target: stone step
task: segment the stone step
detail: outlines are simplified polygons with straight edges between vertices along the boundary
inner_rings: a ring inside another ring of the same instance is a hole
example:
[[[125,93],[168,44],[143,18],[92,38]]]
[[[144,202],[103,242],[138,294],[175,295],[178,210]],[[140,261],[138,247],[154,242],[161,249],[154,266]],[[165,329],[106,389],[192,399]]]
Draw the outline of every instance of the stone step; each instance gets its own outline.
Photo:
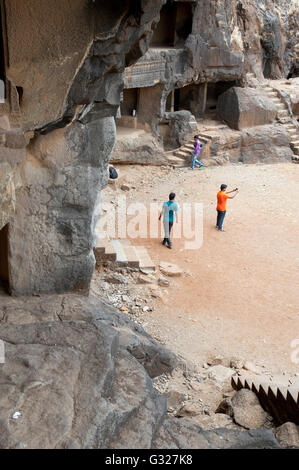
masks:
[[[123,248],[128,261],[128,266],[134,268],[139,268],[140,266],[140,261],[135,250],[135,247],[131,245],[126,244],[122,246],[124,247]]]
[[[278,109],[282,109],[287,111],[287,108],[285,104],[280,102],[277,104],[276,105]],[[275,101],[274,99],[273,102]]]
[[[155,271],[156,267],[154,262],[151,259],[146,248],[142,246],[134,246],[134,248],[138,257],[139,261],[139,267],[143,269],[151,270]]]
[[[198,134],[200,139],[202,138],[203,140],[207,140],[207,142],[213,139],[215,136],[205,133],[202,133]]]
[[[292,143],[291,144],[295,146],[295,147],[299,146],[299,140],[294,140],[290,142]]]
[[[211,142],[211,139],[209,139],[205,137],[199,136],[200,140],[200,143],[206,145],[210,142]]]
[[[117,254],[113,245],[109,242],[108,246],[105,247],[104,253],[102,253],[102,259],[105,260],[109,261],[116,262],[117,258]],[[98,249],[94,250],[97,251],[97,250]]]
[[[185,148],[192,151],[194,150],[194,144],[190,143],[191,144],[186,144],[181,148]]]
[[[180,150],[181,151],[188,154],[192,154],[194,152],[194,148],[191,148],[184,145],[184,146],[181,147]]]
[[[96,258],[101,260],[101,262],[106,261],[110,261],[124,267],[125,266],[135,268],[139,268],[148,269],[152,271],[155,270],[155,265],[151,259],[146,248],[142,246],[133,246],[129,240],[105,240],[103,239],[98,241],[97,247],[95,249],[96,255],[100,255]]]
[[[175,156],[183,159],[190,158],[191,155],[192,157],[192,152],[185,151],[179,150],[180,151],[175,151],[174,154]]]
[[[168,160],[168,164],[174,167],[180,168],[185,166],[185,158],[182,158],[174,156],[169,156],[167,162]]]
[[[110,240],[107,238],[103,238],[100,236],[99,235],[98,241],[96,247],[97,251],[101,253],[105,253],[106,247],[107,249],[110,243]]]
[[[121,265],[125,265],[124,266],[128,265],[128,260],[123,244],[118,240],[111,240],[111,243],[115,251],[116,255],[116,262]]]
[[[168,162],[177,163],[186,161],[185,160],[185,158],[173,155],[169,155],[168,158]]]

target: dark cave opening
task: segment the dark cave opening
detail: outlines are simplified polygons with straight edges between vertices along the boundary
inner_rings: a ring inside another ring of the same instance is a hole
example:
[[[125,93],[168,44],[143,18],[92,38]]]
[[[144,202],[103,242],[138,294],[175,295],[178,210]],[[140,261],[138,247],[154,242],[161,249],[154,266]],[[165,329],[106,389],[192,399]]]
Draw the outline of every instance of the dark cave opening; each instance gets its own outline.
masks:
[[[5,290],[7,292],[9,292],[10,288],[9,284],[10,278],[9,272],[8,249],[8,240],[9,228],[8,224],[0,230],[0,284],[1,288]]]

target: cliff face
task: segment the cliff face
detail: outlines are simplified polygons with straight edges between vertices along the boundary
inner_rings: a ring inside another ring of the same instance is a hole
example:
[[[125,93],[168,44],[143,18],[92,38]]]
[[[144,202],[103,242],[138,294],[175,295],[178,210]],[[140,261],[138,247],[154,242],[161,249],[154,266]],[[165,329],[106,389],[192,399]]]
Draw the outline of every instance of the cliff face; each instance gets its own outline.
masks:
[[[158,17],[163,1],[88,1],[84,0],[66,1],[28,0],[24,9],[20,11],[20,2],[16,0],[6,0],[2,6],[2,15],[5,19],[6,83],[19,99],[8,99],[11,108],[7,110],[8,120],[12,121],[12,113],[17,116],[15,130],[10,126],[6,135],[20,136],[19,151],[9,149],[14,158],[6,153],[1,155],[6,165],[3,185],[11,175],[16,198],[2,205],[2,226],[9,222],[9,285],[12,293],[19,294],[72,291],[87,292],[94,267],[93,247],[95,226],[98,218],[101,188],[107,183],[106,167],[114,142],[115,133],[114,116],[119,106],[125,65],[137,59],[146,51],[151,35],[152,21]],[[11,205],[16,211],[11,218]]]
[[[5,277],[13,294],[24,294],[72,291],[87,292],[94,265],[93,247],[95,240],[94,229],[99,216],[100,192],[107,182],[106,168],[115,140],[115,117],[119,108],[124,84],[128,89],[143,85],[144,102],[150,104],[150,110],[144,105],[141,120],[151,115],[151,129],[158,133],[159,120],[167,108],[167,99],[174,87],[186,88],[185,101],[189,103],[192,111],[196,112],[202,91],[188,86],[219,82],[245,84],[247,72],[253,73],[258,80],[264,76],[275,78],[295,74],[298,66],[296,54],[298,15],[297,1],[209,0],[170,2],[163,0],[112,0],[108,2],[101,0],[26,0],[26,8],[17,0],[1,1],[2,29],[2,78],[5,83],[6,103],[0,103],[0,177],[1,199],[0,216],[1,228],[9,223],[7,234],[9,268]],[[174,18],[172,39],[168,34],[172,27],[170,18]],[[150,86],[159,91],[150,98]]]

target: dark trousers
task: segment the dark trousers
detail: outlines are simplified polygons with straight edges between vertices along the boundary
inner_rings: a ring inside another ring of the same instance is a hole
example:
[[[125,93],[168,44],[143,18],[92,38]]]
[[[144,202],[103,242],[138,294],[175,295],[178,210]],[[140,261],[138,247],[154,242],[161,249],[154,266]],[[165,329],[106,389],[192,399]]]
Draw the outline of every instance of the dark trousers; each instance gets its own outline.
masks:
[[[169,244],[168,245],[168,246],[172,246],[172,243],[170,239],[170,234],[173,226],[173,222],[164,222],[164,226],[165,236],[163,241],[163,245]]]
[[[217,216],[217,226],[219,230],[223,230],[222,229],[223,222],[226,214],[226,211],[217,211],[218,215]]]

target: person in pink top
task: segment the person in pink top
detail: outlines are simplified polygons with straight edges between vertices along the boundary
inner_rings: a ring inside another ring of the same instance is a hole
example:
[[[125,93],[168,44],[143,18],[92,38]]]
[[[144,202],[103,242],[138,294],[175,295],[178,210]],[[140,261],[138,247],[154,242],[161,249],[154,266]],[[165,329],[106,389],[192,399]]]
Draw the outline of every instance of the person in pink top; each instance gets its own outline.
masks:
[[[195,137],[194,135],[194,152],[193,157],[192,164],[191,168],[194,169],[195,165],[196,164],[200,165],[198,166],[200,167],[204,166],[202,162],[198,160],[197,159],[197,158],[200,154],[201,147],[199,137],[197,134]]]

